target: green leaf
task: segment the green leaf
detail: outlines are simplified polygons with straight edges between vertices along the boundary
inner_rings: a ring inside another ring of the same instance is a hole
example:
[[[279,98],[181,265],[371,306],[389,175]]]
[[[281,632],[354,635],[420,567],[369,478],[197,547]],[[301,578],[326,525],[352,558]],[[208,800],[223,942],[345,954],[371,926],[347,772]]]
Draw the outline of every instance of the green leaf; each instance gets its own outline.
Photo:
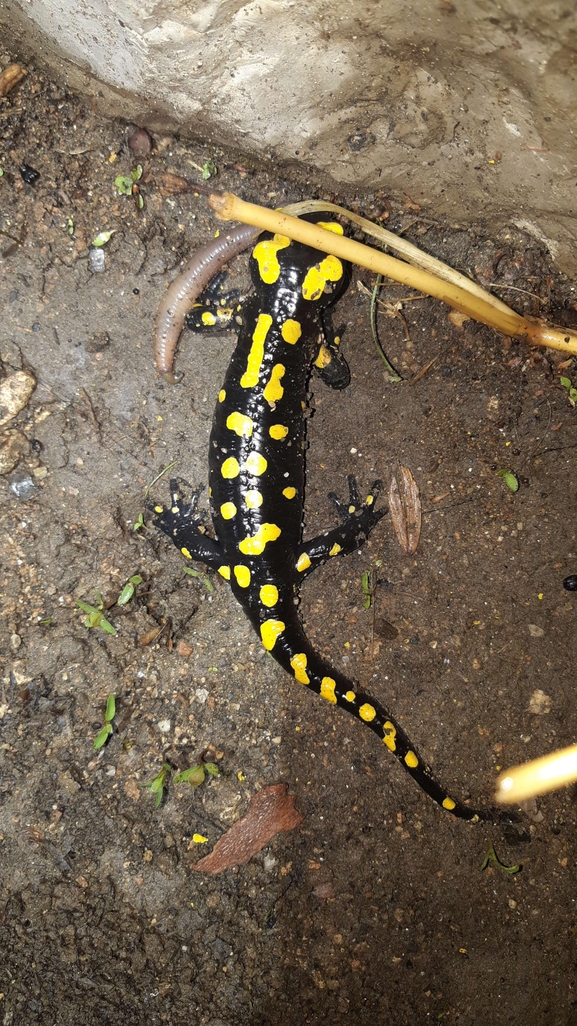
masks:
[[[132,598],[134,594],[134,586],[130,582],[125,585],[120,594],[117,600],[117,605],[122,606],[127,604]]]
[[[121,606],[127,604],[133,597],[135,589],[143,580],[140,575],[134,575],[129,580],[122,590],[116,604]]]
[[[506,469],[504,469],[497,472],[497,476],[503,479],[507,487],[514,493],[518,491],[519,487],[519,481],[513,472]]]
[[[116,177],[114,183],[115,187],[121,195],[126,195],[130,196],[132,193],[133,180],[131,176],[125,176],[121,175]]]
[[[139,164],[136,168],[131,171],[131,179],[133,183],[135,183],[140,180],[143,172],[143,167]]]
[[[202,765],[196,765],[178,773],[174,779],[176,783],[189,783],[192,787],[197,787],[204,783],[205,777],[204,769]]]
[[[76,604],[83,612],[88,613],[95,613],[100,612],[95,607],[86,602],[82,600],[76,600]]]
[[[109,231],[105,231],[98,233],[92,241],[91,245],[94,247],[101,247],[107,244],[117,229],[113,229]]]
[[[561,377],[560,380],[561,385],[566,388],[571,388],[572,384],[571,379],[570,379],[566,377]]]
[[[511,866],[507,866],[501,862],[497,855],[493,844],[491,842],[488,853],[483,862],[480,868],[480,871],[484,871],[491,862],[495,864],[497,868],[510,875],[513,875],[521,871],[521,866],[518,864]]]
[[[100,622],[98,624],[99,627],[106,632],[112,635],[116,635],[116,630],[112,624],[107,620],[101,616]]]
[[[202,169],[202,178],[205,180],[218,173],[218,169],[215,163],[210,159],[203,164]]]
[[[93,746],[96,751],[104,746],[108,738],[112,733],[112,727],[110,723],[105,723],[99,733],[94,740]]]
[[[217,765],[213,763],[205,763],[204,766],[205,769],[211,776],[216,777],[220,775],[220,771]]]
[[[133,526],[133,531],[137,531],[145,526],[144,523],[143,514],[139,513],[138,517]]]
[[[109,724],[113,719],[115,715],[116,710],[115,705],[115,698],[114,693],[108,696],[105,713],[105,723]]]

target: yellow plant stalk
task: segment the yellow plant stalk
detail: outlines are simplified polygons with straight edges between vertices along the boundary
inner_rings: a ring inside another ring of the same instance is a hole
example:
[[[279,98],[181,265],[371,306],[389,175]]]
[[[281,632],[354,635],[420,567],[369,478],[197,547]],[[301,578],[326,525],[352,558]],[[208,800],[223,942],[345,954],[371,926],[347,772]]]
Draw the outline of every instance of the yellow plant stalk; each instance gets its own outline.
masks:
[[[561,787],[573,782],[577,779],[577,744],[557,751],[546,756],[515,767],[506,771],[498,778],[495,797],[498,803],[517,803]]]
[[[447,281],[428,271],[411,265],[346,237],[337,235],[319,226],[284,213],[246,202],[230,193],[211,193],[208,198],[209,204],[221,220],[234,220],[286,236],[321,251],[362,266],[438,299],[474,319],[510,336],[523,338],[531,344],[547,346],[577,356],[577,333],[568,329],[551,326],[540,320],[520,315],[476,286],[474,292],[453,280]]]

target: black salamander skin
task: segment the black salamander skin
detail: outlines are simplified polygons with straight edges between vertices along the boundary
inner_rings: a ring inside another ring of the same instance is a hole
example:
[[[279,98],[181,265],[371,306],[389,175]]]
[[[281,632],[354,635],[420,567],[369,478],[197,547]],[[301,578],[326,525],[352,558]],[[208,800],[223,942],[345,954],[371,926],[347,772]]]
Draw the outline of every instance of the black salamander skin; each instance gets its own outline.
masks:
[[[456,816],[469,820],[484,816],[446,793],[394,717],[375,700],[317,654],[305,636],[297,612],[297,596],[302,579],[328,559],[359,547],[387,510],[375,510],[378,482],[362,505],[350,478],[351,504],[337,504],[344,517],[342,525],[306,543],[301,539],[304,481],[304,415],[308,380],[323,338],[322,312],[346,289],[350,272],[340,261],[281,236],[267,236],[255,246],[250,262],[255,291],[242,310],[238,343],[230,363],[214,415],[209,454],[210,494],[216,541],[201,532],[195,494],[190,503],[183,503],[176,482],[171,482],[172,508],[156,507],[156,523],[187,557],[204,562],[226,578],[268,652],[299,684],[346,710],[369,727],[429,796]],[[321,373],[328,383],[339,388],[349,377],[333,343],[324,339]]]

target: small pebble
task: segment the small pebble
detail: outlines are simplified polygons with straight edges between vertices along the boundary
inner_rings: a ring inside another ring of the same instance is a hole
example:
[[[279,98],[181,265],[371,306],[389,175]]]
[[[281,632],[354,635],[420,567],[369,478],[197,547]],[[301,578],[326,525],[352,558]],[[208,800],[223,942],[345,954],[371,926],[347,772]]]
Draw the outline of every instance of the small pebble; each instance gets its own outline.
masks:
[[[14,474],[10,481],[10,489],[17,498],[23,501],[27,501],[33,497],[35,492],[35,485],[30,475],[26,473],[22,472]]]
[[[105,271],[105,255],[104,250],[100,247],[92,247],[89,249],[88,260],[88,264],[89,270],[93,273],[99,273]]]
[[[127,144],[133,157],[138,158],[143,158],[149,155],[152,149],[152,139],[146,129],[136,127],[132,129],[127,136]]]

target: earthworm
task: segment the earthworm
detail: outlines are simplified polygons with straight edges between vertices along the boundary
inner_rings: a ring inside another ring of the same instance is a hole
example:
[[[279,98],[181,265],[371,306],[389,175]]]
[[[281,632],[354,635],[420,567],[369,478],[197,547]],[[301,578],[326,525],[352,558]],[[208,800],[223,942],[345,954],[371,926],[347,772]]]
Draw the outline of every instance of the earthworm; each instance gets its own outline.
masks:
[[[154,334],[154,358],[157,371],[166,382],[173,384],[181,380],[182,374],[173,373],[174,357],[179,337],[183,329],[185,314],[222,266],[246,249],[262,230],[242,223],[224,232],[207,244],[196,250],[167,290],[160,304],[156,318]]]

